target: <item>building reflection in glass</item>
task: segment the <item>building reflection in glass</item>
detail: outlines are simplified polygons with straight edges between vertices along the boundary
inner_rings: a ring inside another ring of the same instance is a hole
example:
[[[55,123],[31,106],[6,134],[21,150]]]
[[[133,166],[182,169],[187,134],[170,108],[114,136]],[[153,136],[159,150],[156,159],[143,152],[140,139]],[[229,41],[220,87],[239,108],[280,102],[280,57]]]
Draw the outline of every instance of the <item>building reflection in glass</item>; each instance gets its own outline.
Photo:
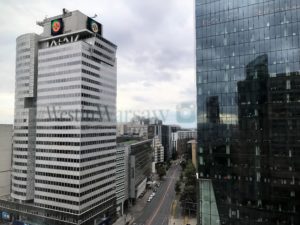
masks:
[[[300,224],[300,153],[300,48],[300,0],[284,1],[277,0],[273,1],[262,0],[246,1],[223,0],[219,1],[196,0],[197,76],[198,148],[199,188],[199,224],[265,224],[286,224],[293,225]]]

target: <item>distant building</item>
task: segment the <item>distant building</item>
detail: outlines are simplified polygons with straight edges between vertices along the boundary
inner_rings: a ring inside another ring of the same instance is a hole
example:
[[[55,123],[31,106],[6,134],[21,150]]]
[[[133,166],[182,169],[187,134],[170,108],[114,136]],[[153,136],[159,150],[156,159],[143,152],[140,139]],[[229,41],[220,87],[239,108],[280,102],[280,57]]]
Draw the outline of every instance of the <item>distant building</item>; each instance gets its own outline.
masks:
[[[152,145],[154,153],[154,161],[155,165],[157,163],[163,163],[164,161],[164,148],[159,139],[158,136],[156,136],[153,138]]]
[[[160,142],[164,148],[164,161],[170,160],[174,152],[174,148],[172,146],[172,132],[175,132],[181,128],[176,125],[163,125],[162,120],[155,118],[151,118],[147,119],[142,117],[136,116],[130,122],[126,123],[121,123],[117,125],[117,132],[118,136],[139,137],[145,140],[152,139],[157,136]]]
[[[0,196],[9,195],[11,190],[11,181],[12,161],[12,147],[13,129],[13,125],[4,124],[0,124]]]
[[[131,123],[126,123],[128,124],[123,124],[123,128],[124,130],[123,135],[135,136],[140,137],[147,139],[147,131],[148,125],[143,124]]]
[[[197,136],[197,131],[193,130],[179,130],[177,131],[172,133],[172,148],[173,148],[176,153],[177,151],[178,156],[180,156],[184,154],[187,154],[188,148],[188,142],[191,140],[196,140]]]
[[[198,165],[197,164],[197,144],[196,140],[190,140],[192,141],[188,141],[188,149],[189,159],[191,159],[193,164],[196,169]]]
[[[152,139],[156,136],[158,137],[160,141],[164,148],[164,161],[170,160],[171,159],[174,152],[174,150],[172,147],[172,132],[175,132],[180,129],[180,127],[175,125],[164,125],[156,124],[152,124],[148,126],[148,138]]]

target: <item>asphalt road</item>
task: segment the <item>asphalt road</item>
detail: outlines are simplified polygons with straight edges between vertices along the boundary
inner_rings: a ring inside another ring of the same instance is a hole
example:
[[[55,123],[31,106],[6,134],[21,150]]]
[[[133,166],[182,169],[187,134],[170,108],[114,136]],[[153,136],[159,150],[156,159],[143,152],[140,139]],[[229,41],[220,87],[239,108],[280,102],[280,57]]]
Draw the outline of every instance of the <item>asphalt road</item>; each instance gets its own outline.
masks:
[[[173,165],[169,170],[161,183],[161,184],[157,191],[155,196],[149,204],[148,202],[142,213],[138,218],[134,220],[133,225],[168,225],[168,221],[169,219],[171,206],[173,201],[175,197],[175,191],[174,189],[176,181],[179,177],[180,171],[180,165]]]

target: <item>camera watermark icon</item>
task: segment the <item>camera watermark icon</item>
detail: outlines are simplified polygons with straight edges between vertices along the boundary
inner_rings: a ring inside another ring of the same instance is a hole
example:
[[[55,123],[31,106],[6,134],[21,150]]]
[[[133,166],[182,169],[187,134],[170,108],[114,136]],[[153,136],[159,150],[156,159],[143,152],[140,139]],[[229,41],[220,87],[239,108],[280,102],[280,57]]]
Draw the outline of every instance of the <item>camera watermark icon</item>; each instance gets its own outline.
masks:
[[[194,102],[182,102],[176,106],[176,118],[177,122],[182,123],[192,123],[196,121],[196,106]]]

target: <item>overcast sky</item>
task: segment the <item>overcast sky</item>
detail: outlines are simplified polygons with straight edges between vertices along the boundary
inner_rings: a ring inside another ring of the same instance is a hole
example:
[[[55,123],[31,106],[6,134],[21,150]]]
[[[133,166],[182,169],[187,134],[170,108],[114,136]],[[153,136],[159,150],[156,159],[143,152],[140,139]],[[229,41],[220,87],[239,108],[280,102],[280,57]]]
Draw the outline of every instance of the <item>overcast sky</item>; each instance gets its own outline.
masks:
[[[180,124],[184,127],[194,127],[196,123],[194,119],[195,88],[194,25],[194,0],[97,0],[93,1],[71,0],[67,1],[61,0],[42,1],[34,0],[9,0],[0,2],[0,11],[1,26],[0,44],[1,48],[0,55],[0,81],[0,123],[13,123],[15,70],[15,41],[17,36],[26,33],[34,32],[38,34],[42,32],[42,28],[36,25],[36,21],[44,20],[45,16],[51,17],[62,13],[62,7],[71,11],[77,9],[89,16],[98,15],[96,20],[103,24],[103,36],[117,45],[118,71],[118,90],[117,107],[120,120],[125,121],[126,111],[130,118],[130,111],[135,112],[139,111],[145,115],[153,116],[154,111],[158,117],[163,116],[169,124]],[[178,110],[185,113],[184,115],[176,113]]]

